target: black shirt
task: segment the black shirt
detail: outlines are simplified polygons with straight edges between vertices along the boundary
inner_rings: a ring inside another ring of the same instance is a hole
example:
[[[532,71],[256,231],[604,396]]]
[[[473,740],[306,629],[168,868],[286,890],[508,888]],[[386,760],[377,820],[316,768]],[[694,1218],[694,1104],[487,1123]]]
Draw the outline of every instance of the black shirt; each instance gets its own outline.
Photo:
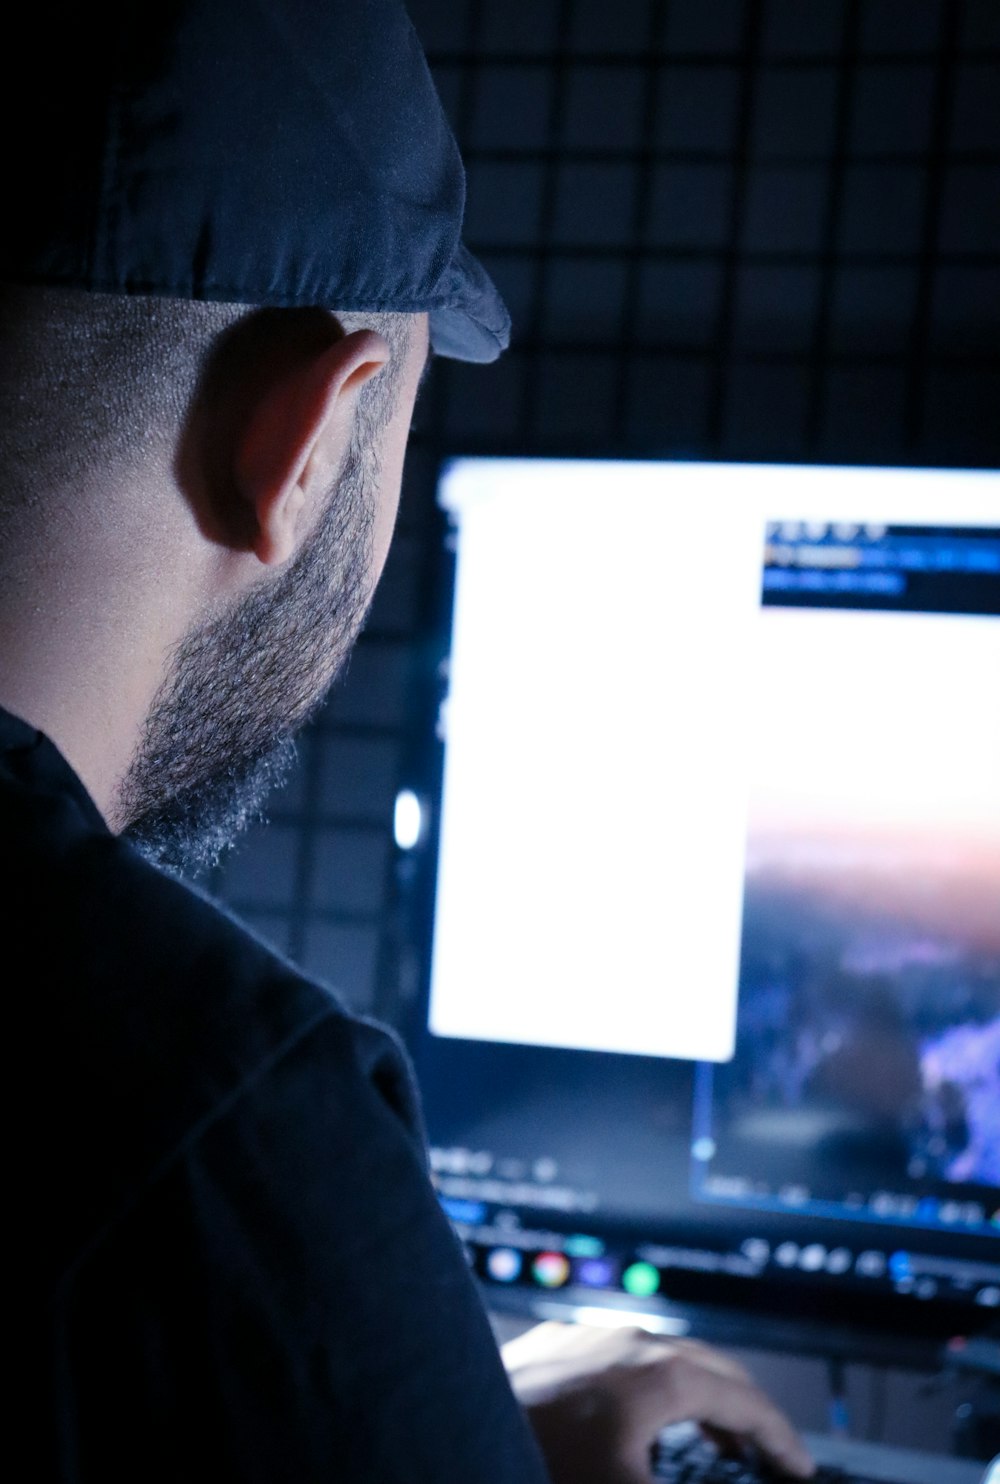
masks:
[[[26,1234],[31,1261],[40,1261],[45,1295],[40,1385],[47,1422],[39,1477],[73,1481],[335,1484],[540,1484],[546,1477],[532,1437],[510,1389],[464,1257],[428,1182],[417,1103],[405,1056],[388,1030],[348,1014],[324,988],[308,980],[212,903],[153,867],[110,833],[76,776],[44,735],[0,711],[0,815],[10,884],[5,945],[9,994],[30,1002],[28,1052],[39,1139]]]

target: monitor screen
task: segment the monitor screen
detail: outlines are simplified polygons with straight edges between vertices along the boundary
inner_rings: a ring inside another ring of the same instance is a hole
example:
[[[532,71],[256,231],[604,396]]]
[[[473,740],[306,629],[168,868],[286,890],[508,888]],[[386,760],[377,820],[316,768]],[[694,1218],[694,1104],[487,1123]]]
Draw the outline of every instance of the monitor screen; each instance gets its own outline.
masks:
[[[996,1317],[1000,1296],[1000,481],[996,472],[637,461],[472,459],[450,461],[440,479],[452,599],[440,639],[442,666],[434,768],[419,784],[430,822],[420,857],[426,911],[410,912],[424,1005],[414,1042],[440,1195],[484,1284],[546,1313],[554,1297],[594,1311],[689,1304],[926,1334],[970,1333]]]

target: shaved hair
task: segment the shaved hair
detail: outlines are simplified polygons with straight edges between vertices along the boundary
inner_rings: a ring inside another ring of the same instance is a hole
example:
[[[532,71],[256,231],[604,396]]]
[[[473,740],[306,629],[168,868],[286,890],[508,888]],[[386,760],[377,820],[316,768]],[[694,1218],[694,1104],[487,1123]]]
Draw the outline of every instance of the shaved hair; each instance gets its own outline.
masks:
[[[107,294],[49,287],[3,285],[0,289],[0,458],[5,475],[0,487],[0,522],[37,508],[55,491],[72,490],[169,453],[212,356],[222,340],[245,323],[267,322],[269,345],[307,350],[318,338],[361,328],[376,330],[388,341],[392,355],[386,370],[362,388],[357,409],[362,436],[374,436],[391,416],[415,316],[398,313],[335,312],[319,309],[262,309],[258,306],[125,294]],[[245,362],[260,349],[252,335],[245,335]]]

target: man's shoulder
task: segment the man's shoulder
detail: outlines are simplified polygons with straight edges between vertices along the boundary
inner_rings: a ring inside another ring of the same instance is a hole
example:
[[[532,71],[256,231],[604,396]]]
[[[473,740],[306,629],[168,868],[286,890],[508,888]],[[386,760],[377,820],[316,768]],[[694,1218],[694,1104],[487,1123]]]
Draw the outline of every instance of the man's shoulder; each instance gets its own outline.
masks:
[[[8,978],[17,977],[17,1032],[36,1055],[32,1075],[49,1114],[39,1144],[46,1264],[53,1276],[64,1271],[179,1158],[183,1158],[221,1120],[238,1121],[240,1106],[257,1096],[262,1085],[277,1089],[272,1100],[287,1119],[304,1049],[318,1066],[333,1099],[353,1108],[371,1096],[373,1107],[404,1125],[410,1143],[420,1141],[419,1113],[405,1056],[390,1030],[348,1013],[331,990],[308,978],[204,894],[153,866],[107,830],[73,788],[46,774],[44,753],[20,777],[0,776],[0,815],[6,850],[19,865],[6,942]]]
[[[18,979],[18,999],[30,1007],[36,1100],[45,1107],[31,1229],[47,1289],[54,1429],[63,1458],[86,1459],[95,1477],[116,1477],[157,1438],[146,1472],[160,1479],[188,1477],[193,1455],[216,1478],[376,1479],[400,1477],[542,1479],[534,1444],[509,1389],[463,1256],[427,1176],[416,1099],[406,1057],[389,1030],[355,1016],[203,895],[151,866],[59,789],[6,787],[0,778],[0,828],[22,865],[11,953],[32,964]],[[64,1357],[82,1355],[86,1360],[68,1371]]]
[[[421,1144],[416,1098],[405,1057],[390,1031],[350,1014],[327,988],[305,977],[216,906],[180,884],[111,855],[95,873],[91,886],[116,894],[115,927],[80,939],[80,949],[93,945],[98,971],[68,962],[51,1041],[53,1066],[60,1067],[54,1089],[62,1115],[54,1160],[63,1167],[62,1191],[71,1195],[61,1214],[57,1272],[76,1261],[102,1231],[123,1217],[180,1163],[198,1161],[200,1148],[221,1137],[234,1144],[279,1137],[287,1154],[300,1147],[310,1159],[321,1154],[312,1124],[321,1114],[310,1102],[316,1085],[324,1089],[323,1115],[331,1124],[348,1120],[362,1139],[381,1120],[403,1125],[406,1144]],[[281,1132],[267,1135],[268,1120]]]

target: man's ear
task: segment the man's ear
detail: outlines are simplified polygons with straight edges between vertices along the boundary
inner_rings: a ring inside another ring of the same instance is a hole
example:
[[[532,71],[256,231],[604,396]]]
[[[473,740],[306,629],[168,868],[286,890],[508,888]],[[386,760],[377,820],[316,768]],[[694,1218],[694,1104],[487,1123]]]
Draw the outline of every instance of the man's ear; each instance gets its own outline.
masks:
[[[379,373],[389,360],[390,348],[383,336],[368,329],[349,333],[282,376],[260,395],[237,443],[234,456],[234,471],[238,492],[249,508],[254,533],[251,546],[261,564],[282,565],[296,553],[315,516],[314,500],[326,492],[350,441],[358,391],[371,377]]]

